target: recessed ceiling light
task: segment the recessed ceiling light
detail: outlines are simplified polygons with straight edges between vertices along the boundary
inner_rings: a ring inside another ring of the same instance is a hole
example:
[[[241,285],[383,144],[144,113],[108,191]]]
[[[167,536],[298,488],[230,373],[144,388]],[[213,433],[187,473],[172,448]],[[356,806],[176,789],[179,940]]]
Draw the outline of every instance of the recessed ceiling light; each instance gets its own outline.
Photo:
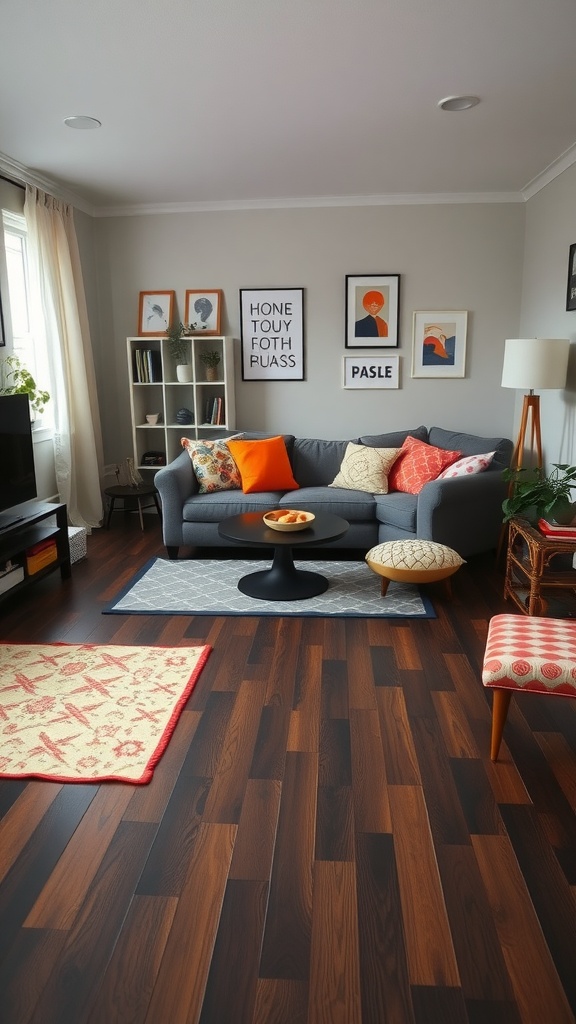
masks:
[[[438,106],[442,109],[452,111],[456,111],[468,109],[475,106],[480,102],[480,98],[476,96],[451,96],[443,99],[438,102]]]
[[[71,128],[78,129],[95,129],[101,127],[101,122],[93,117],[80,115],[66,117],[64,120],[64,124]]]

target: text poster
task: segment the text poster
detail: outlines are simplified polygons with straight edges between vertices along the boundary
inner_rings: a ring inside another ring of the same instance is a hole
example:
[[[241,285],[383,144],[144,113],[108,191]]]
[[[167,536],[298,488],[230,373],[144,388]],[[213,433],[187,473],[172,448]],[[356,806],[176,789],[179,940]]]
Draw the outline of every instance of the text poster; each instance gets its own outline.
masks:
[[[240,289],[242,365],[242,380],[304,380],[303,311],[303,288],[273,288],[269,289]]]

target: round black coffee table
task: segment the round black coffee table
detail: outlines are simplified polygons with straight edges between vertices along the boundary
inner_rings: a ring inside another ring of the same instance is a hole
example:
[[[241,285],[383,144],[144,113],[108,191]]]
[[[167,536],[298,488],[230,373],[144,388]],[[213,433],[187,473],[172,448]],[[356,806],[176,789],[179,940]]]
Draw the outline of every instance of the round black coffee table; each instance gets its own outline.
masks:
[[[318,573],[297,569],[294,564],[292,548],[311,544],[317,544],[340,538],[348,531],[349,524],[346,520],[330,513],[318,513],[310,526],[301,531],[279,532],[265,525],[262,512],[250,512],[227,518],[220,523],[218,533],[226,539],[249,545],[274,547],[273,565],[266,570],[248,574],[239,580],[238,589],[248,596],[266,600],[295,600],[309,598],[324,592],[328,586],[328,580]]]

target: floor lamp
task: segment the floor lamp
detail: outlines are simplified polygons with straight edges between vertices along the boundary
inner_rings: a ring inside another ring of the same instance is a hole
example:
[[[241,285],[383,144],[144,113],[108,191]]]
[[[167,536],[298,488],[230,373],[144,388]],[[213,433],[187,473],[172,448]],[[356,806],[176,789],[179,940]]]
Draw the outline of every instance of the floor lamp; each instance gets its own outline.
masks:
[[[523,464],[529,418],[531,424],[530,447],[536,451],[537,469],[543,468],[540,415],[540,396],[533,390],[564,389],[566,381],[570,343],[568,339],[533,339],[506,339],[502,379],[502,387],[529,390],[524,396],[520,427],[511,462],[511,469],[516,470],[521,469]]]

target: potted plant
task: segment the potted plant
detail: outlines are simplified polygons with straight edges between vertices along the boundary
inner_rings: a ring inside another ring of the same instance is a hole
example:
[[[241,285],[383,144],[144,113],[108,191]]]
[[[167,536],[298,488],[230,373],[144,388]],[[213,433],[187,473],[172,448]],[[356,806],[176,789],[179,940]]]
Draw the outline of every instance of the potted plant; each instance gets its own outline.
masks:
[[[0,394],[28,394],[32,419],[37,414],[43,414],[46,403],[50,400],[50,393],[38,387],[34,378],[22,363],[17,355],[13,354],[2,359],[2,387],[0,387]]]
[[[167,333],[170,354],[174,358],[176,365],[176,373],[178,381],[186,383],[191,381],[192,377],[192,369],[190,363],[190,343],[184,335],[184,326],[181,322],[177,323],[175,322],[168,328]]]
[[[205,367],[207,380],[217,380],[217,368],[221,360],[221,354],[216,350],[211,351],[204,351],[200,353],[199,358],[201,362]]]
[[[576,505],[571,498],[572,490],[576,485],[576,467],[565,464],[554,464],[551,471],[547,476],[543,469],[525,470],[504,470],[504,478],[512,483],[512,491],[502,504],[505,523],[514,517],[520,517],[534,523],[540,518],[551,519],[558,523],[570,523],[576,517]]]

